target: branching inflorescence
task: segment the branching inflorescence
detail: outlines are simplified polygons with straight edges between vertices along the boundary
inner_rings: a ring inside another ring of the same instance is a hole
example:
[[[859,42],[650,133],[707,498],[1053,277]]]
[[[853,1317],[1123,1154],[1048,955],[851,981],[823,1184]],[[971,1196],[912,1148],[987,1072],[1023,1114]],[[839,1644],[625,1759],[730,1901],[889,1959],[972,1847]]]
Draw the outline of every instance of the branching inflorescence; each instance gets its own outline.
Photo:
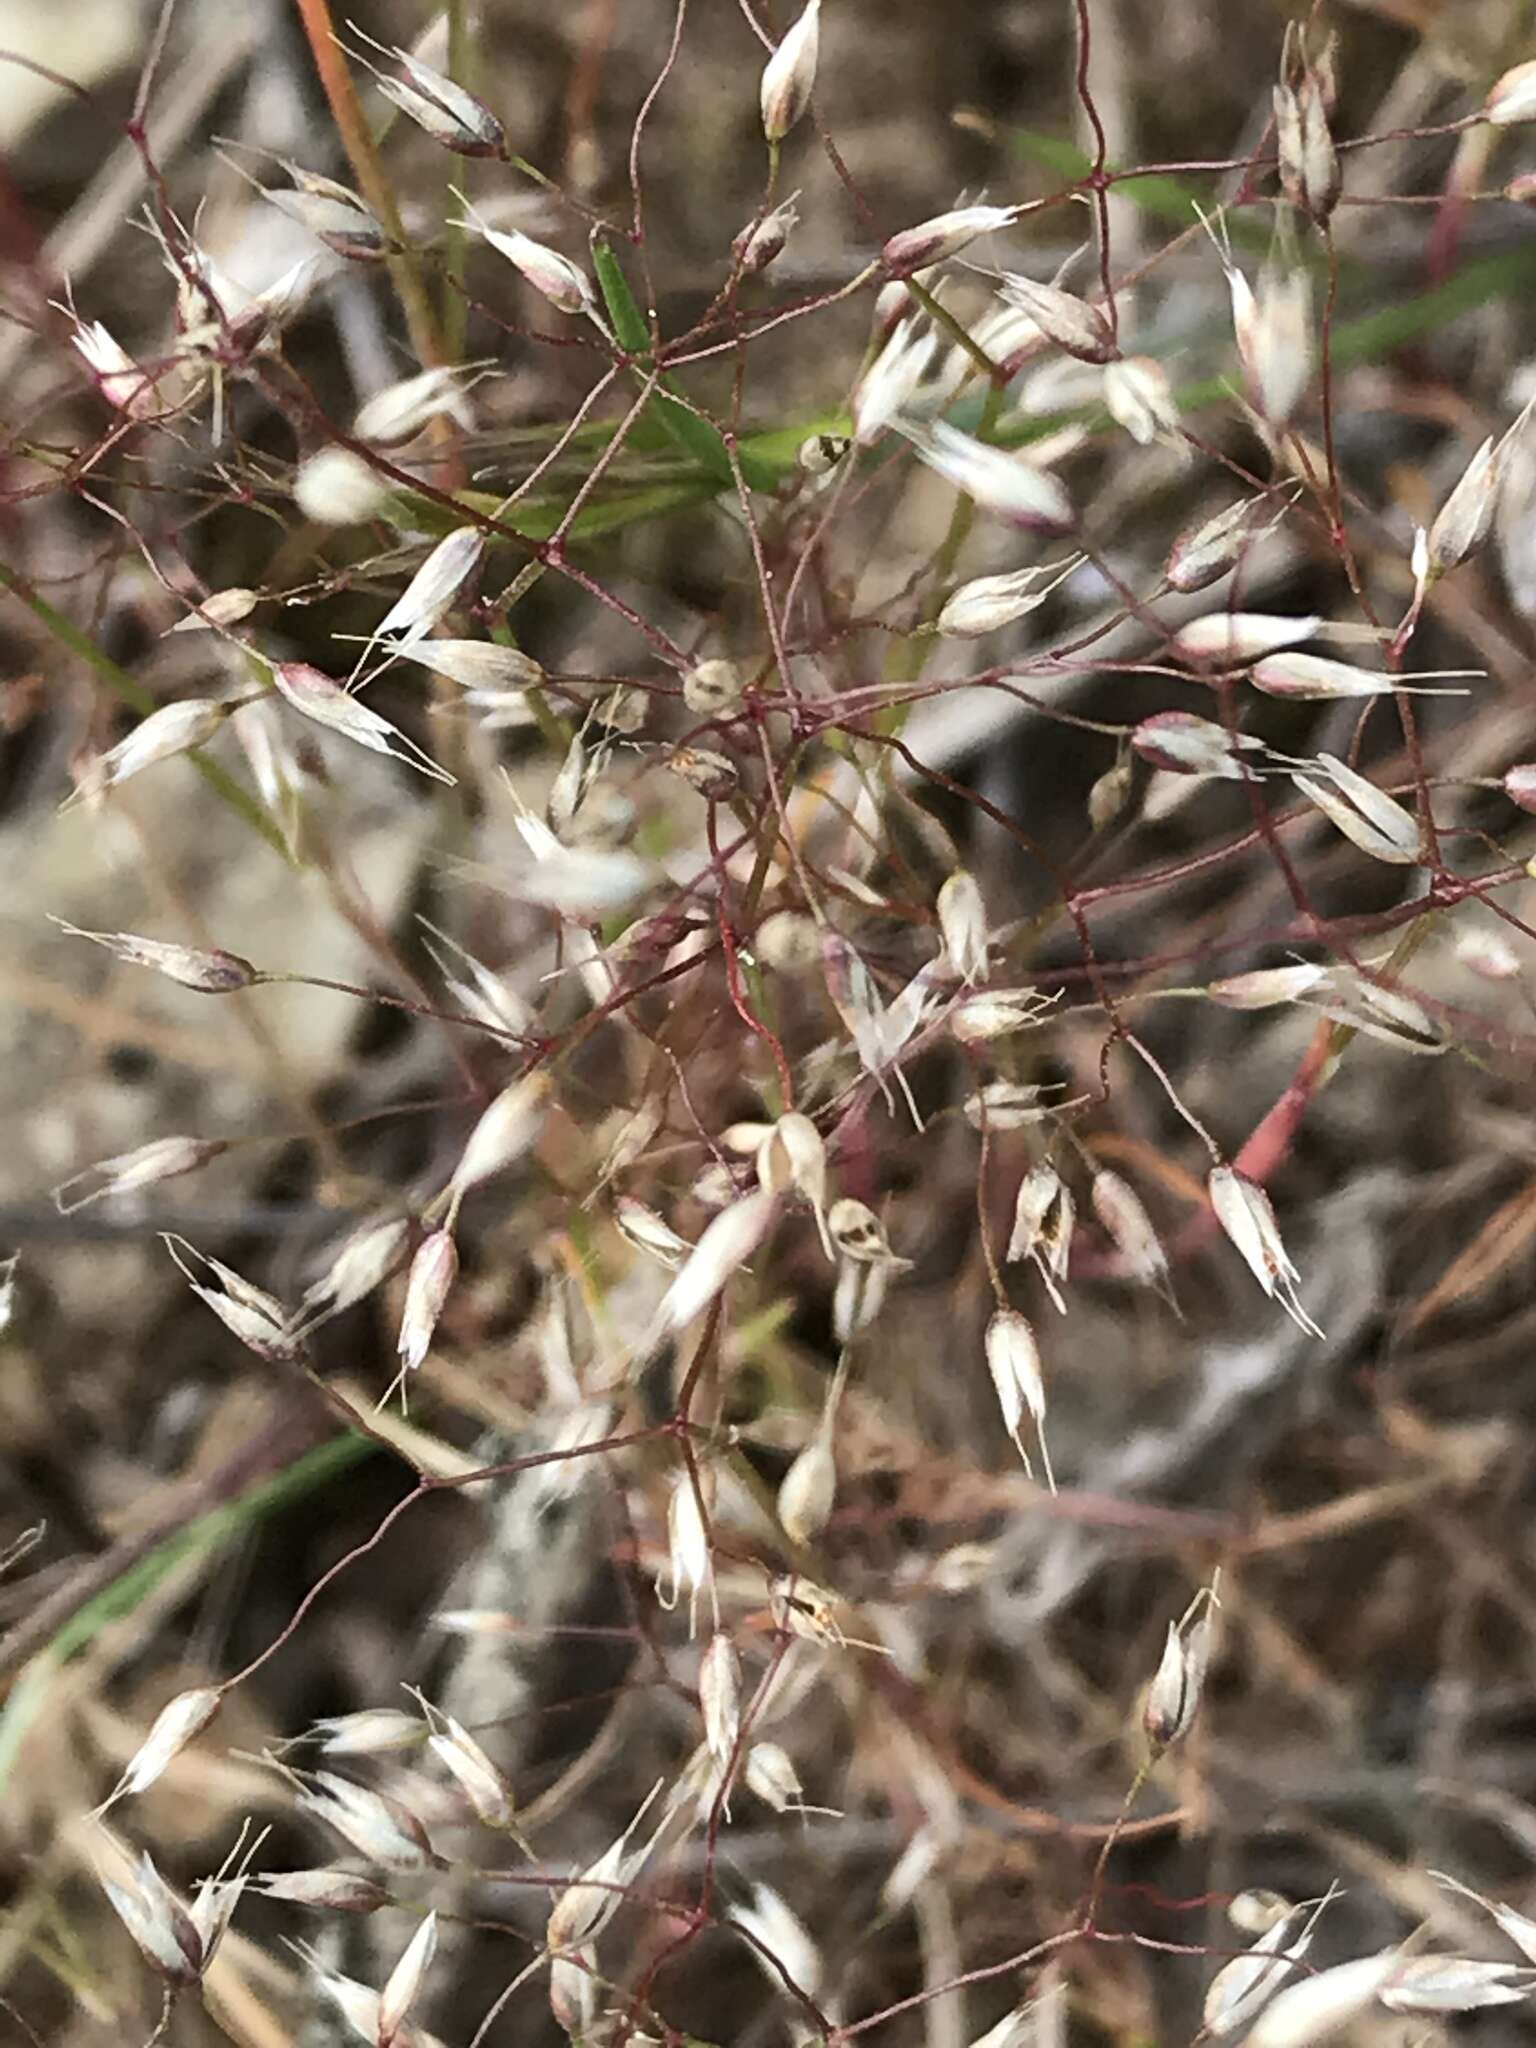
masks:
[[[651,271],[668,223],[641,188],[643,118],[688,90],[686,6],[633,134],[628,216],[515,153],[488,68],[464,71],[466,7],[449,6],[450,51],[336,45],[323,0],[299,8],[351,161],[349,180],[231,146],[228,177],[308,246],[260,290],[237,284],[144,148],[163,340],[129,345],[82,280],[56,279],[33,340],[64,340],[47,406],[9,430],[9,494],[23,525],[72,492],[96,536],[63,577],[13,550],[0,584],[91,693],[70,765],[72,830],[146,818],[194,762],[279,891],[328,902],[367,953],[355,974],[244,951],[243,933],[65,929],[126,969],[259,1014],[306,985],[398,1017],[420,1054],[410,1089],[333,1128],[307,1104],[297,1133],[340,1214],[307,1271],[252,1278],[159,1201],[295,1132],[163,1133],[68,1175],[58,1209],[141,1216],[271,1392],[407,1472],[407,1490],[239,1669],[178,1691],[115,1774],[93,1838],[111,1906],[175,1999],[192,2000],[258,1896],[322,1917],[391,1915],[366,1982],[317,1936],[275,1966],[380,2048],[465,2024],[459,1978],[473,1928],[523,1945],[462,2039],[513,2039],[513,1991],[537,1982],[572,2040],[681,2039],[667,1986],[709,1930],[731,1929],[794,2038],[839,2041],[1002,1979],[1014,2003],[976,2048],[1062,2039],[1077,1986],[1129,1931],[1115,1856],[1177,1815],[1177,1762],[1220,1656],[1221,1566],[1239,1572],[1254,1525],[1126,1498],[1116,1512],[1202,1584],[1150,1668],[1123,1807],[1034,1817],[1076,1851],[1002,1961],[956,1939],[933,1871],[957,1844],[977,1773],[932,1735],[920,1602],[973,1595],[994,1567],[988,1512],[1093,1522],[1091,1406],[1072,1397],[1107,1299],[1169,1331],[1221,1298],[1243,1324],[1325,1347],[1331,1310],[1291,1167],[1325,1092],[1360,1063],[1529,1057],[1536,1031],[1501,995],[1518,983],[1536,766],[1480,742],[1487,665],[1444,666],[1459,580],[1496,558],[1528,624],[1536,428],[1518,402],[1411,518],[1352,468],[1340,383],[1369,354],[1350,187],[1400,135],[1348,132],[1333,41],[1297,22],[1277,46],[1271,117],[1241,156],[1173,165],[1114,166],[1091,88],[1095,5],[1075,0],[1074,113],[1095,149],[1057,189],[1002,166],[992,198],[936,193],[927,219],[888,223],[835,147],[851,0],[812,1],[739,69],[767,154],[758,200],[683,320]],[[436,1611],[452,1691],[326,1717],[263,1756],[274,1810],[319,1829],[324,1861],[261,1870],[257,1843],[187,1901],[110,1831],[310,1626],[310,1609],[443,1496],[528,1502],[624,1575],[617,1636],[656,1690],[656,1783],[602,1844],[550,1851],[553,1795],[527,1797],[515,1706],[461,1677],[476,1655],[578,1622],[563,1588],[463,1587]],[[1241,1892],[1204,1996],[1205,2034],[1303,2048],[1368,2011],[1437,2016],[1526,1998],[1536,1927],[1474,1896],[1525,1961],[1481,1961],[1395,1942],[1318,1971],[1306,1956],[1335,1895],[1301,1901]],[[880,1408],[882,1365],[922,1284],[951,1295],[928,1413],[992,1401],[980,1462],[936,1452],[965,1535],[883,1573],[848,1544],[874,1514],[863,1479],[915,1438]],[[784,1891],[733,1866],[733,1831],[830,1823],[839,1797],[887,1827],[876,1925],[917,1913],[925,1988],[873,2000]],[[357,293],[399,313],[409,366],[346,408],[311,345]],[[345,840],[362,807],[419,848],[420,913],[371,922]],[[1531,64],[1516,64],[1468,111],[1410,138],[1484,144],[1536,117]],[[516,1392],[477,1393],[485,1272],[515,1272]],[[887,1730],[893,1784],[829,1781],[817,1746],[836,1711]],[[1291,1062],[1269,1102],[1179,1051],[1198,1016],[1235,1067],[1251,1034]],[[95,634],[130,570],[167,634],[124,663]],[[842,206],[851,253],[831,282],[791,268],[816,206]],[[330,1335],[369,1304],[388,1306],[393,1358],[339,1372]],[[1000,762],[1049,736],[1077,789],[1034,806]],[[1120,199],[1157,190],[1183,213],[1161,249],[1117,246]],[[393,1183],[355,1141],[381,1117],[432,1133]],[[822,148],[846,183],[782,197],[789,164]],[[1166,309],[1196,278],[1224,319],[1181,334]],[[695,605],[657,538],[710,564],[717,599]],[[789,348],[817,403],[791,412],[765,362]],[[460,162],[405,194],[422,136]],[[1492,994],[1482,1010],[1436,964],[1454,954]]]

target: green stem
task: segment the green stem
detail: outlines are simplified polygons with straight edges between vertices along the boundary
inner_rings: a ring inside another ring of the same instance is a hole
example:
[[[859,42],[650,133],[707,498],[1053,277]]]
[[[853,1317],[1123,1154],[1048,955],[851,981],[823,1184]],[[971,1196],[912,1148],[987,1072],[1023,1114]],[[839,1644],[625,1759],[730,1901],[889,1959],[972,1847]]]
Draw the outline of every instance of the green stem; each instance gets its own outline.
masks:
[[[133,1613],[177,1565],[198,1555],[209,1556],[242,1532],[316,1490],[354,1464],[371,1455],[376,1447],[369,1439],[350,1433],[328,1438],[235,1499],[215,1507],[178,1530],[171,1531],[150,1552],[139,1557],[63,1622],[46,1646],[28,1662],[12,1687],[0,1716],[0,1784],[15,1762],[23,1737],[42,1712],[58,1673],[113,1621]]]
[[[5,564],[0,562],[0,587],[15,596],[54,637],[83,660],[120,699],[144,716],[156,709],[153,695],[104,653],[88,635],[52,606]],[[290,859],[280,833],[255,800],[218,764],[208,759],[202,749],[191,749],[190,758],[208,785],[286,860]]]
[[[936,325],[940,327],[959,348],[969,355],[979,371],[996,387],[1001,379],[1001,370],[959,320],[924,286],[911,276],[902,280],[906,289]]]
[[[570,746],[571,732],[550,703],[547,692],[541,687],[527,687],[524,694],[541,733],[547,744],[562,758]],[[517,642],[511,629],[505,622],[491,627],[491,638],[498,644],[515,649]]]
[[[932,629],[947,598],[961,550],[976,520],[976,503],[969,495],[959,495],[944,539],[934,560],[932,589],[922,624],[895,653],[890,668],[890,679],[903,683],[918,681],[936,641]],[[984,442],[992,442],[1003,401],[1002,387],[995,381],[990,384],[977,429],[977,438]]]

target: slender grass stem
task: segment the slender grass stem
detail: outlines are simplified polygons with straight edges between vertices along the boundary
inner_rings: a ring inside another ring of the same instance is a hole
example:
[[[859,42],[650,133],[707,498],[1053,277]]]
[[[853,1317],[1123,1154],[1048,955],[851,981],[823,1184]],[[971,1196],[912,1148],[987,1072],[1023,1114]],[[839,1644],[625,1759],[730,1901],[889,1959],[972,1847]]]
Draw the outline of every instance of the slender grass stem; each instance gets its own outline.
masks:
[[[86,634],[6,565],[0,562],[0,586],[18,599],[54,637],[78,656],[128,706],[146,716],[156,708],[152,694],[109,656]],[[286,864],[290,857],[280,832],[257,802],[219,764],[209,759],[203,749],[191,749],[188,756],[211,789],[277,852]]]
[[[362,195],[397,250],[387,262],[407,323],[413,346],[423,366],[441,366],[452,360],[406,235],[392,186],[366,120],[349,67],[336,36],[328,0],[295,0],[322,87]]]

